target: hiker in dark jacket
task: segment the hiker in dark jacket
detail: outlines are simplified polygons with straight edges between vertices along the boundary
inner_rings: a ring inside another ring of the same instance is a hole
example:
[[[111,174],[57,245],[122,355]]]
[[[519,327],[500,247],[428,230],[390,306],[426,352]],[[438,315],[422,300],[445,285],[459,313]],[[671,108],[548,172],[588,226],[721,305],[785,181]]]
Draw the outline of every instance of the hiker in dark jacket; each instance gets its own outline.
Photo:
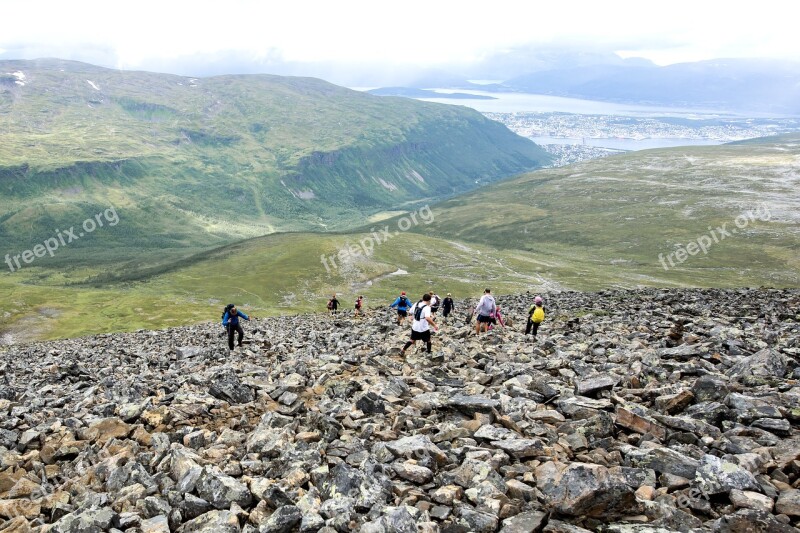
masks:
[[[447,293],[447,294],[442,303],[443,313],[443,318],[447,318],[451,312],[454,312],[454,301],[452,297],[451,298],[451,293]]]
[[[336,298],[336,294],[333,294],[332,298],[328,301],[327,307],[331,315],[332,314],[337,314],[340,301]]]
[[[241,347],[244,334],[242,326],[240,325],[239,318],[249,321],[250,319],[247,315],[241,312],[234,306],[228,311],[227,311],[223,317],[222,324],[226,327],[228,334],[228,344],[231,351],[234,349],[234,333],[238,333],[238,339],[237,343],[239,347]]]

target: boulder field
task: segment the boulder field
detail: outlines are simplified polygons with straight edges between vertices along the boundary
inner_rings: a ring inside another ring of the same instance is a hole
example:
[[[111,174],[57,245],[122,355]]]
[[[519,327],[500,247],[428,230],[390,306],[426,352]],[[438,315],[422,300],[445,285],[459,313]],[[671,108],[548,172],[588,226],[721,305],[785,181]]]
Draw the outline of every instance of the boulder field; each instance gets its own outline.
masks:
[[[368,308],[365,316],[315,314],[258,319],[244,323],[246,344],[230,353],[219,323],[0,347],[0,532],[74,533],[121,531],[132,533],[337,532],[546,532],[550,533],[799,532],[800,513],[800,291],[765,289],[645,289],[591,293],[559,292],[544,294],[547,317],[536,340],[522,334],[532,294],[497,297],[511,325],[476,336],[465,317],[476,300],[456,300],[456,312],[433,338],[433,354],[424,354],[419,346],[399,355],[411,325],[397,326],[389,308]]]

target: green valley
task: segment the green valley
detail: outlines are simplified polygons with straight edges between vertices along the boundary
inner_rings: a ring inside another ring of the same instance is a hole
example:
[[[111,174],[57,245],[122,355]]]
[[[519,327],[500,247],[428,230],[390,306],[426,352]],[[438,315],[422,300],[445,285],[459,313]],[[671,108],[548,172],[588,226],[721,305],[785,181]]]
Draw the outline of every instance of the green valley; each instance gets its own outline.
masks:
[[[459,298],[474,297],[488,284],[496,293],[666,286],[736,287],[741,286],[800,287],[798,168],[800,164],[800,144],[797,137],[787,136],[763,141],[722,146],[653,150],[600,159],[573,166],[530,173],[430,206],[430,223],[407,224],[409,213],[373,222],[350,233],[280,233],[245,240],[171,262],[149,262],[144,254],[137,269],[109,270],[88,265],[57,269],[35,266],[0,278],[0,290],[10,295],[0,310],[8,334],[49,338],[145,328],[157,328],[217,319],[221,307],[230,300],[258,316],[322,310],[329,295],[336,291],[347,310],[357,294],[365,294],[367,306],[386,305],[401,288],[415,296],[432,288]],[[660,259],[713,232],[719,237],[702,253],[696,253],[666,269]],[[368,254],[359,243],[371,238],[376,243]],[[737,228],[737,217],[752,213],[742,228]],[[716,229],[723,227],[731,234],[723,238]]]
[[[277,231],[346,229],[364,223],[377,213],[395,210],[416,202],[437,200],[550,162],[550,157],[534,144],[468,108],[421,103],[402,98],[379,97],[339,87],[317,79],[258,75],[193,78],[154,73],[117,71],[63,60],[0,61],[0,237],[5,253],[23,250],[50,237],[57,229],[79,224],[101,210],[114,205],[122,222],[112,231],[100,232],[41,262],[57,267],[84,262],[107,262],[135,270],[138,260],[169,261],[185,258],[203,249]]]
[[[727,145],[649,150],[524,173],[550,160],[537,146],[469,109],[359,93],[312,79],[265,76],[227,76],[203,79],[145,73],[119,72],[71,62],[50,60],[35,62],[0,62],[0,240],[7,269],[0,278],[0,334],[17,341],[165,327],[216,319],[223,304],[234,301],[257,316],[320,310],[334,291],[348,309],[357,293],[367,296],[367,306],[384,305],[402,288],[414,296],[431,289],[461,298],[474,296],[487,285],[498,293],[568,289],[583,290],[651,286],[800,286],[800,183],[800,137],[789,135]],[[422,223],[408,222],[423,206],[431,216]]]

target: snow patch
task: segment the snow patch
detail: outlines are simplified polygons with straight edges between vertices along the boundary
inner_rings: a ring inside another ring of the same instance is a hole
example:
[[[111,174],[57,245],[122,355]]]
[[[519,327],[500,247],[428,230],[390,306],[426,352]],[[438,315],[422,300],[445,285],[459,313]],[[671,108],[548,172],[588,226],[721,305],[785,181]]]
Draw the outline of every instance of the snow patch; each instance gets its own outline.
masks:
[[[448,243],[452,245],[456,248],[462,251],[470,253],[478,254],[482,253],[478,250],[476,250],[469,247],[461,243],[453,241],[447,241]]]
[[[304,191],[292,189],[282,180],[280,180],[281,185],[289,191],[295,198],[307,200],[312,199],[316,197],[314,192],[311,189]]]
[[[368,287],[372,287],[376,283],[384,279],[395,276],[406,275],[409,273],[401,268],[396,271],[380,275],[362,282],[355,282],[351,283],[351,289],[355,291]]]
[[[15,84],[19,85],[20,86],[24,86],[25,84],[26,75],[21,71],[16,71],[10,74],[16,78]]]
[[[399,188],[395,185],[387,182],[381,178],[377,179],[381,185],[385,188],[390,191],[394,191],[398,189]]]
[[[94,90],[99,91],[100,91],[99,87],[92,81],[90,80],[86,80],[87,82]]]
[[[289,189],[289,192],[296,198],[306,200],[314,199],[316,197],[313,190],[309,190],[305,191]]]

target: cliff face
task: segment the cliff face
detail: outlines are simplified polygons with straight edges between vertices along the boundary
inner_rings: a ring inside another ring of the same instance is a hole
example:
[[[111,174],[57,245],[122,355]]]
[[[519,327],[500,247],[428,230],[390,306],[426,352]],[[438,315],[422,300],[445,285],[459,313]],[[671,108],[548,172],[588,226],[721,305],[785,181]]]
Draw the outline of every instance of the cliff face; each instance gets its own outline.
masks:
[[[497,298],[510,325],[476,337],[464,320],[475,301],[456,300],[456,313],[433,338],[432,356],[411,349],[404,360],[398,351],[409,334],[385,309],[368,309],[366,317],[307,315],[244,322],[246,345],[230,354],[218,324],[4,347],[0,353],[0,527],[25,529],[53,523],[52,531],[295,531],[796,531],[800,520],[800,326],[798,290],[655,290],[544,294],[547,317],[535,342],[521,333],[532,294]]]

